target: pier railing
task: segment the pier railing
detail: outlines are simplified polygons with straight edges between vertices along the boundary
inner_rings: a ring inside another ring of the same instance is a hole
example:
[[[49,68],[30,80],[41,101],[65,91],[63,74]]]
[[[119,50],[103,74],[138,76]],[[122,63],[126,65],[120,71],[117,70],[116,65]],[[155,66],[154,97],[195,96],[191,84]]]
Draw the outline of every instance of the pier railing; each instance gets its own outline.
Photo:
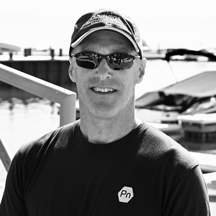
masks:
[[[0,64],[0,80],[6,83],[28,92],[35,95],[52,101],[60,104],[60,126],[67,124],[76,120],[76,93],[48,82],[27,74],[23,72],[17,70],[4,65]],[[7,171],[10,163],[10,159],[7,152],[4,147],[3,143],[0,141],[0,156],[3,163]]]

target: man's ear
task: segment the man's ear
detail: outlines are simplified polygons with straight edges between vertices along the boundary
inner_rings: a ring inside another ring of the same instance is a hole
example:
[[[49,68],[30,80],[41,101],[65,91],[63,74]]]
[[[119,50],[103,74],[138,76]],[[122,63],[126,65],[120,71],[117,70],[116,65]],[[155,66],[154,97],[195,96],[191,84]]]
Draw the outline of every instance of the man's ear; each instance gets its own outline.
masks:
[[[70,59],[69,57],[70,66],[69,64],[69,69],[68,70],[69,76],[72,82],[76,82],[76,77],[74,71],[74,65],[72,64],[74,64],[71,57]]]
[[[140,60],[139,66],[138,71],[139,69],[139,77],[137,83],[138,84],[142,81],[145,73],[146,63],[146,59],[144,58]]]

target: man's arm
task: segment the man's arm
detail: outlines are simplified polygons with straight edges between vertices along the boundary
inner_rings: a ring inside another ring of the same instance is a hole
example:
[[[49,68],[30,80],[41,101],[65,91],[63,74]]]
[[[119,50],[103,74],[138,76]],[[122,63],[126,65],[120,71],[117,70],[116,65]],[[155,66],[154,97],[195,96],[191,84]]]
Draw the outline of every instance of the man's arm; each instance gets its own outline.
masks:
[[[21,159],[19,158],[19,154],[16,154],[10,166],[6,181],[5,188],[0,207],[0,216],[27,216],[26,208],[25,207],[24,194],[22,177],[22,172],[23,172],[22,168]]]
[[[172,191],[172,195],[170,197],[168,201],[163,215],[166,216],[209,216],[211,215],[210,210],[209,199],[206,185],[204,180],[203,175],[199,166],[196,166],[191,170],[184,176],[179,181],[175,186]]]

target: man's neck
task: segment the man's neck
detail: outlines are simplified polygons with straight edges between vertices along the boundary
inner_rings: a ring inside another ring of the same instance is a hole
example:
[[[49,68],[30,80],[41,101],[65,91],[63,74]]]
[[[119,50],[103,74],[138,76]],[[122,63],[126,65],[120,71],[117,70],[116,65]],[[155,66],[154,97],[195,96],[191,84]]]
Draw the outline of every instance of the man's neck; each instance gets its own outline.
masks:
[[[99,144],[104,144],[113,142],[120,139],[129,133],[137,126],[142,122],[134,118],[130,119],[129,120],[126,116],[124,119],[111,119],[107,120],[95,119],[82,120],[82,118],[81,117],[80,123],[80,127],[81,131],[86,139],[87,140],[92,143]]]

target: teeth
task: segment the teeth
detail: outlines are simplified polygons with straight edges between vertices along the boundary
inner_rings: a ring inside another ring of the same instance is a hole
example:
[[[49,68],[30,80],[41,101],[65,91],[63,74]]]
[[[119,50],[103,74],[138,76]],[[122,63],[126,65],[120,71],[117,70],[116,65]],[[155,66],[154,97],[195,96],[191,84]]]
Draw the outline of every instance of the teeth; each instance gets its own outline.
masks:
[[[94,87],[94,89],[93,87],[94,91],[99,92],[105,92],[105,93],[109,92],[113,92],[114,90],[115,89],[108,88]]]

